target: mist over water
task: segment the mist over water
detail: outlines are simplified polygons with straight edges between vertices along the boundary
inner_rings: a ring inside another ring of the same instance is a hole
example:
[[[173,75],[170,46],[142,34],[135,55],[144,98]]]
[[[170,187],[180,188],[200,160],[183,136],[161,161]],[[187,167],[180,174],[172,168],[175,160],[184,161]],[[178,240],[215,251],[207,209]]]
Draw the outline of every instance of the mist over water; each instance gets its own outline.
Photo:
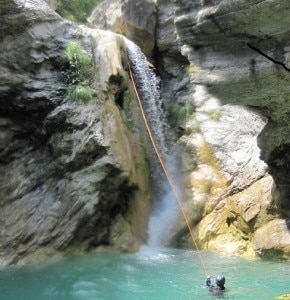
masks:
[[[170,192],[165,196],[163,197],[159,203],[157,203],[153,213],[150,218],[148,227],[149,239],[148,237],[147,245],[151,247],[161,247],[168,244],[170,242],[171,234],[177,221],[179,208],[175,198],[172,192]]]

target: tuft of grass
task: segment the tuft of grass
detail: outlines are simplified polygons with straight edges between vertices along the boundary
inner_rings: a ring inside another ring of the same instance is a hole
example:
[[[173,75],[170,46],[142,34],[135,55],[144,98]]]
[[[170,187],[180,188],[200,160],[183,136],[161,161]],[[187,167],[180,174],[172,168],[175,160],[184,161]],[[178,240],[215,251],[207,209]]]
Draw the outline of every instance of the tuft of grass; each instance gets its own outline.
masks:
[[[70,85],[67,94],[68,98],[72,101],[80,101],[86,103],[90,101],[93,97],[94,93],[93,89],[89,86],[90,80],[93,76],[93,67],[92,60],[88,54],[83,48],[80,42],[74,41],[68,43],[64,52],[63,51],[62,60],[63,65],[62,67],[63,71],[62,72],[66,83]]]
[[[70,100],[75,101],[80,101],[84,103],[88,103],[93,97],[93,91],[89,86],[77,85],[78,86],[71,87],[68,91],[68,96]]]
[[[87,79],[92,77],[93,73],[93,67],[91,58],[88,54],[83,48],[80,42],[74,41],[68,43],[62,57],[62,59],[66,67],[63,73],[67,83],[72,84],[76,84]]]

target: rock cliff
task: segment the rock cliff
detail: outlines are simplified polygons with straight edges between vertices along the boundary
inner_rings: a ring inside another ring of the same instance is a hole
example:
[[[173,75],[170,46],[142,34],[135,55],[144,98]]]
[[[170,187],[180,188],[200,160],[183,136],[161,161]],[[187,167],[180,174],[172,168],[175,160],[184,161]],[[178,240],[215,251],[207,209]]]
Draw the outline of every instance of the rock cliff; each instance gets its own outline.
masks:
[[[289,258],[289,245],[290,239],[288,221],[289,210],[287,168],[288,129],[287,122],[290,74],[289,43],[289,20],[287,13],[290,7],[289,1],[259,1],[251,0],[225,1],[159,1],[159,17],[157,31],[157,46],[159,50],[160,64],[163,70],[165,99],[185,103],[192,102],[195,108],[195,114],[183,124],[185,134],[178,140],[185,148],[186,153],[191,153],[190,159],[186,161],[184,170],[188,175],[187,188],[191,206],[189,212],[197,225],[196,230],[201,246],[209,249],[251,255],[275,255]],[[189,164],[193,154],[196,158],[195,163]],[[262,235],[270,237],[268,241],[260,239]]]
[[[0,161],[1,165],[0,190],[0,264],[24,263],[59,254],[81,252],[106,247],[123,251],[135,251],[146,239],[146,230],[151,206],[145,133],[126,70],[127,65],[121,33],[136,42],[154,63],[161,80],[161,92],[163,103],[175,132],[167,134],[181,149],[180,169],[184,178],[184,198],[199,246],[211,250],[254,256],[290,258],[289,210],[289,142],[288,137],[290,45],[290,22],[287,14],[290,4],[288,0],[229,0],[169,1],[106,0],[92,13],[87,26],[78,26],[61,18],[47,4],[54,5],[55,1],[29,0],[13,0],[1,2],[0,77]],[[66,76],[75,76],[63,60],[64,52],[72,41],[78,43],[91,61],[94,74],[78,84],[83,88],[88,88],[90,101],[85,103],[73,97],[72,87],[79,87]],[[191,242],[181,219],[171,243],[182,246]]]
[[[94,30],[65,21],[52,10],[43,0],[21,1],[9,1],[1,7],[1,37],[0,124],[1,128],[0,151],[1,172],[0,183],[0,225],[0,265],[31,262],[55,255],[93,250],[103,246],[124,251],[136,251],[141,243],[146,240],[146,229],[150,207],[146,149],[138,113],[124,68],[126,61],[122,37],[115,34],[98,30]],[[94,75],[82,83],[83,88],[90,86],[91,100],[86,104],[77,99],[71,100],[70,89],[75,86],[67,82],[67,74],[77,76],[64,61],[63,54],[73,40],[83,47],[81,55],[89,56]]]
[[[157,10],[155,51],[153,58],[162,79],[161,87],[164,104],[170,113],[174,106],[175,129],[180,138],[176,141],[183,149],[181,167],[186,178],[184,187],[186,202],[189,203],[188,213],[196,225],[195,232],[201,247],[213,250],[250,255],[276,256],[289,258],[289,202],[287,198],[289,186],[288,179],[288,128],[287,121],[288,109],[290,60],[289,49],[289,20],[287,13],[290,7],[289,1],[281,0],[246,0],[230,1],[224,0],[176,1],[160,0],[155,2]],[[116,22],[116,18],[106,14],[100,23],[93,13],[90,22],[108,28],[115,31],[119,24],[133,20],[126,14],[122,15],[122,21]],[[138,8],[138,1],[112,1],[104,1],[103,5],[121,8],[124,12],[134,2],[137,16],[141,14]],[[174,243],[181,244],[185,243],[183,229],[175,237]],[[138,43],[138,39],[132,30],[126,31],[124,26],[123,34],[127,34]],[[263,235],[271,237],[268,242],[261,240]],[[179,117],[185,108],[187,116]],[[140,22],[134,21],[136,28]]]

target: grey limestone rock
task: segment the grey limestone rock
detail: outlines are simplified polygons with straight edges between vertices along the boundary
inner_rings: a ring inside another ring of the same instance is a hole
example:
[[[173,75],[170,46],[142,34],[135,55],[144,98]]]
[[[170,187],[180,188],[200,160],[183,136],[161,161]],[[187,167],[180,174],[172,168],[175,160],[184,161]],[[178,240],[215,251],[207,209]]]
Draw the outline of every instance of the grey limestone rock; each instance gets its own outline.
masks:
[[[160,63],[162,67],[164,99],[170,102],[192,103],[195,107],[195,115],[183,125],[186,134],[181,137],[179,142],[191,153],[195,156],[196,163],[186,170],[188,177],[185,188],[190,205],[193,219],[201,224],[198,228],[202,246],[221,251],[228,251],[221,245],[228,240],[230,252],[246,253],[255,255],[256,246],[252,236],[260,226],[268,226],[262,222],[254,223],[240,211],[239,205],[232,208],[236,215],[241,215],[250,230],[244,238],[232,226],[226,238],[220,231],[226,218],[220,219],[212,215],[216,211],[222,214],[227,211],[232,196],[242,193],[250,211],[258,212],[254,219],[263,219],[269,222],[274,218],[287,218],[289,211],[288,191],[289,187],[288,164],[289,134],[287,116],[289,112],[288,98],[289,94],[289,13],[290,4],[288,0],[263,1],[257,0],[217,1],[164,1],[158,1],[159,11],[157,33],[157,44],[162,51]],[[248,197],[247,189],[255,187],[255,193],[261,197],[261,203],[272,203],[266,211],[256,206],[256,197]],[[255,184],[268,177],[270,173],[276,183],[272,186],[270,194],[263,194],[263,184]],[[284,248],[276,241],[272,240],[271,244],[261,246],[266,252],[273,248],[284,253]],[[278,233],[287,239],[289,234],[285,226]],[[236,245],[234,236],[241,236],[241,246]],[[209,232],[209,227],[217,232]],[[235,224],[239,224],[237,216]],[[279,251],[274,252],[279,256]]]
[[[0,43],[1,54],[0,113],[1,140],[0,145],[0,257],[0,265],[34,262],[52,256],[93,250],[99,247],[113,248],[122,251],[136,251],[146,237],[146,224],[150,208],[148,193],[148,177],[143,171],[146,167],[140,132],[130,130],[127,123],[134,122],[139,119],[138,113],[128,121],[126,114],[116,102],[116,94],[122,92],[123,100],[128,102],[128,106],[133,105],[130,101],[131,97],[122,63],[122,41],[118,35],[77,25],[62,19],[42,0],[24,1],[12,0],[1,11],[1,21],[4,25],[4,36]],[[94,62],[95,72],[90,84],[94,90],[94,98],[88,104],[70,101],[67,92],[69,87],[62,74],[62,54],[67,44],[72,41],[79,41]],[[110,83],[111,76],[119,76],[124,82],[120,85]]]

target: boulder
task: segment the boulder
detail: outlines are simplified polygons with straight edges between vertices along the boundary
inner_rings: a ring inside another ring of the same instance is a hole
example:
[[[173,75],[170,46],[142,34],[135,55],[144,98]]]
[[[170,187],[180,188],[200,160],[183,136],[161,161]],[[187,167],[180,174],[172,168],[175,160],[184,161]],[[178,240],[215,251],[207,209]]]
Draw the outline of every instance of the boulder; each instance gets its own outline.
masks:
[[[258,229],[255,233],[253,238],[254,244],[254,249],[258,252],[260,256],[267,258],[279,258],[290,259],[290,228],[289,230],[290,222],[288,219],[275,219]]]
[[[272,223],[273,219],[279,216],[279,208],[273,199],[273,193],[275,186],[271,176],[266,176],[242,191],[226,198],[218,203],[213,210],[202,219],[197,227],[198,233],[199,243],[208,249],[225,253],[244,255],[255,257],[257,253],[255,246],[255,236],[258,231],[265,226]],[[209,202],[204,205],[208,208]]]

